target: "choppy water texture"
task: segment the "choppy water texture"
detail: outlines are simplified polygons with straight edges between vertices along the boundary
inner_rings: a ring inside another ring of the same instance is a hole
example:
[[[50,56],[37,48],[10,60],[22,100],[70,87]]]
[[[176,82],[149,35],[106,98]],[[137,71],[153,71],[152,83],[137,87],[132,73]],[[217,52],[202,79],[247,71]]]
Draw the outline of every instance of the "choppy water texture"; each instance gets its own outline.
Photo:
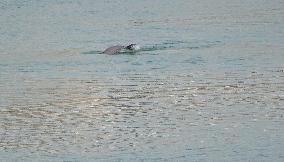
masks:
[[[138,1],[122,0],[118,1],[98,0],[51,0],[47,1],[29,0],[1,0],[0,6],[0,161],[171,161],[284,161],[284,130],[283,126],[284,98],[284,0],[242,0],[238,1],[216,0],[201,1],[197,0],[150,0]],[[111,45],[137,43],[143,50],[130,54],[110,55],[98,54]]]

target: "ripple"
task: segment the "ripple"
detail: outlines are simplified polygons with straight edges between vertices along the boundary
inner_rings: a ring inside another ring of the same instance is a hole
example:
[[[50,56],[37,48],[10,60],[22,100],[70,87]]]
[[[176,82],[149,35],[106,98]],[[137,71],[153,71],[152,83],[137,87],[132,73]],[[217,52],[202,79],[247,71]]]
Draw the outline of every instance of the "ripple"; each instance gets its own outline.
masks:
[[[195,49],[199,49],[210,48],[222,44],[221,41],[208,42],[208,41],[191,42],[181,41],[180,41],[168,40],[160,44],[148,45],[141,46],[141,48],[139,51],[132,53],[134,52],[130,52],[124,51],[126,52],[122,52],[119,54],[131,54],[147,52],[167,50],[174,50]],[[91,51],[83,52],[80,54],[102,54],[103,51],[99,51],[93,50]]]

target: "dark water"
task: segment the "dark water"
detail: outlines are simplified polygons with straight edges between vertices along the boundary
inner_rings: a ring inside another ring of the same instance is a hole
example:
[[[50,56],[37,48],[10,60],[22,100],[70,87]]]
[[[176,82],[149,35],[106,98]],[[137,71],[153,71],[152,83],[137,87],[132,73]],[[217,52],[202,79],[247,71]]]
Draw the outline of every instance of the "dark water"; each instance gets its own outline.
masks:
[[[190,1],[170,1],[166,0],[133,2],[129,0],[111,1],[97,1],[85,0],[81,1],[55,0],[46,1],[26,0],[0,1],[0,161],[187,161],[284,161],[284,137],[283,121],[284,95],[284,2],[275,0],[270,1],[260,0],[239,1],[229,2],[224,0]],[[136,43],[143,49],[135,53],[126,53],[118,55],[110,55],[98,54],[110,45]]]

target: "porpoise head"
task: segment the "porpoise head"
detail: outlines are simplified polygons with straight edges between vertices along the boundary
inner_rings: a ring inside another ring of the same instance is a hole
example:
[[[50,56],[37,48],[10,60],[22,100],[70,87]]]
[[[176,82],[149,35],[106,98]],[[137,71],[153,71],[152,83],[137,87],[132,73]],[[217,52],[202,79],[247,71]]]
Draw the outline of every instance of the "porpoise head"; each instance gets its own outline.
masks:
[[[129,50],[139,50],[141,48],[136,44],[131,44],[125,47],[125,48]]]

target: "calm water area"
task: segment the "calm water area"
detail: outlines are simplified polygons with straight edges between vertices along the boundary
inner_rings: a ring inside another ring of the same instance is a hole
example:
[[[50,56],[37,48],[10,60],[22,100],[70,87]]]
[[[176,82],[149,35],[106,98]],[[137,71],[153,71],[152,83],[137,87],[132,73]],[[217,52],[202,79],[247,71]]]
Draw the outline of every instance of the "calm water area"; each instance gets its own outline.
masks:
[[[131,0],[0,0],[0,161],[158,161],[251,161],[264,162],[269,161],[284,162],[284,0],[278,0],[153,0],[135,1]],[[138,43],[142,49],[134,53],[123,53],[116,55],[99,54],[106,48],[113,45],[127,45],[131,43]]]

